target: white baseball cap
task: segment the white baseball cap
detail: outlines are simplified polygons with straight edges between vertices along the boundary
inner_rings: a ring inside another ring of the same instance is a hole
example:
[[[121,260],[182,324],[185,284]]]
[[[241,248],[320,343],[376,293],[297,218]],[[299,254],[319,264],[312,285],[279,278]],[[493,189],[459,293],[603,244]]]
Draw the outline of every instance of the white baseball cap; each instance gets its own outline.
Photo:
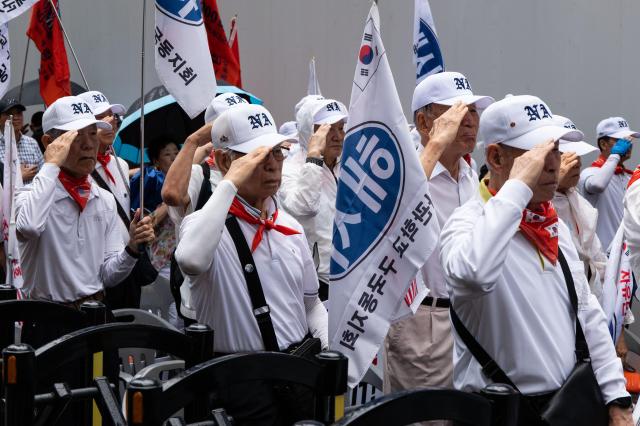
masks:
[[[308,95],[299,100],[298,102],[294,108],[294,116],[297,117],[298,113],[303,106],[307,103],[311,101],[316,101],[326,99],[321,95]]]
[[[212,141],[214,149],[222,149],[226,148],[243,153],[248,153],[259,147],[273,147],[287,140],[287,136],[278,134],[275,121],[267,109],[260,105],[246,103],[230,108],[218,116],[211,132]]]
[[[596,147],[584,141],[571,142],[567,141],[559,145],[559,150],[562,152],[575,152],[578,156],[582,156],[598,150]],[[577,129],[574,123],[568,118],[555,114],[553,117],[553,121],[558,125],[568,129]]]
[[[94,115],[99,115],[105,112],[110,109],[115,114],[121,115],[125,114],[125,107],[121,104],[111,104],[108,100],[104,95],[104,94],[98,91],[88,91],[77,96],[85,101],[90,107]]]
[[[348,117],[348,114],[346,106],[340,102],[333,99],[324,99],[317,102],[313,118],[313,125],[329,124],[333,124]]]
[[[622,138],[632,137],[636,138],[640,137],[640,133],[635,131],[630,130],[628,123],[623,117],[610,117],[599,122],[596,128],[597,138],[605,137]]]
[[[78,96],[66,96],[58,99],[47,108],[43,114],[42,121],[43,132],[47,132],[52,129],[57,129],[66,131],[82,129],[92,124],[96,124],[98,128],[109,130],[113,129],[109,123],[96,119],[88,103]]]
[[[209,123],[214,121],[221,113],[232,107],[240,104],[244,104],[248,103],[244,98],[234,93],[227,92],[219,95],[213,98],[213,99],[207,107],[205,111],[204,119],[205,123]]]
[[[414,90],[412,102],[412,111],[414,112],[423,107],[432,103],[451,106],[457,101],[461,101],[467,105],[475,104],[477,108],[484,109],[494,102],[493,98],[489,96],[478,96],[474,95],[468,80],[463,74],[456,72],[443,72],[428,76],[419,83]]]
[[[564,143],[581,141],[584,137],[583,133],[577,129],[567,128],[557,124],[554,120],[550,109],[540,98],[528,95],[514,96],[508,96],[492,104],[484,111],[480,118],[479,137],[485,147],[491,144],[498,143],[520,149],[529,150],[539,144],[551,139],[559,141],[561,147]]]
[[[279,129],[279,134],[286,136],[288,141],[293,142],[298,142],[298,135],[297,122],[293,121],[289,121],[282,124]]]

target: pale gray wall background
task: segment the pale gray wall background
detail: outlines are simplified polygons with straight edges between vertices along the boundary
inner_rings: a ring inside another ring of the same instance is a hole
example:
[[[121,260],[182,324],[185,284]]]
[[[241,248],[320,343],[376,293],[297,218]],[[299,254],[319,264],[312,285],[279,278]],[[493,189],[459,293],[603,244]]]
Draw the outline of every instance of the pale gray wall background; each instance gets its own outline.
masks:
[[[475,92],[500,98],[509,93],[538,95],[549,104],[553,112],[571,117],[593,143],[597,120],[612,115],[621,115],[627,118],[633,128],[640,129],[640,109],[636,100],[640,87],[637,76],[640,63],[640,24],[640,2],[629,0],[430,0],[447,68],[463,72],[470,80]],[[370,5],[370,0],[217,0],[225,25],[233,14],[239,14],[239,42],[245,88],[263,99],[279,123],[293,118],[293,106],[306,92],[308,59],[315,55],[320,84],[325,96],[337,98],[348,104],[355,64],[364,22]],[[91,87],[104,91],[111,101],[128,105],[139,96],[140,70],[141,0],[60,0],[63,19]],[[382,34],[405,112],[410,117],[410,101],[415,82],[411,51],[412,38],[413,0],[379,0]],[[12,54],[12,85],[19,85],[26,44],[25,33],[29,17],[27,13],[10,23]],[[147,89],[158,84],[153,63],[153,0],[147,0]],[[37,77],[39,54],[32,44],[28,59],[27,80]],[[72,80],[80,82],[80,76],[68,50]],[[640,149],[636,149],[630,167],[640,162]]]

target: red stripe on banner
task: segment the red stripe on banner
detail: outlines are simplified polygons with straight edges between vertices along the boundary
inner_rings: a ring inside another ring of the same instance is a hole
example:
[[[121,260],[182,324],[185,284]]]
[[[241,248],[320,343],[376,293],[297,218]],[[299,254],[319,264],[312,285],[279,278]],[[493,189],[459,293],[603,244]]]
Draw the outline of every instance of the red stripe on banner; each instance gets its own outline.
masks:
[[[404,300],[407,305],[407,306],[411,306],[414,300],[417,295],[418,291],[417,287],[417,283],[415,279],[413,279],[409,288],[405,296]]]

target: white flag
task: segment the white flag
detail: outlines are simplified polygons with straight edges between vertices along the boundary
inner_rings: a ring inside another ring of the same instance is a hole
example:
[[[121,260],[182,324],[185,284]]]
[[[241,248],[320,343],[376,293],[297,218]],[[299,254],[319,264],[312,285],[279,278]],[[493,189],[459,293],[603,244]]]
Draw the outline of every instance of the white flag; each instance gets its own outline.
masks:
[[[428,0],[415,0],[414,9],[414,19],[413,42],[414,62],[416,66],[416,84],[429,75],[444,71],[444,62],[437,37],[436,31],[430,7]]]
[[[379,31],[378,9],[374,2],[367,18],[354,77],[338,187],[331,262],[331,280],[329,302],[329,336],[331,349],[341,351],[349,358],[348,384],[353,387],[361,380],[384,339],[390,323],[398,311],[415,276],[435,248],[438,237],[438,225],[427,187],[427,181],[414,149]]]
[[[205,29],[203,22],[201,6],[199,0],[156,0],[155,21],[155,66],[159,78],[168,91],[188,115],[193,118],[205,110],[215,95],[217,86]]]
[[[13,125],[9,118],[5,124],[4,132],[5,150],[3,182],[2,208],[3,218],[3,234],[4,248],[7,260],[7,283],[19,289],[23,287],[23,279],[18,244],[16,238],[14,195],[23,184]]]
[[[3,97],[9,88],[10,78],[10,50],[9,33],[8,24],[6,23],[0,25],[0,98]]]
[[[313,57],[309,63],[309,73],[308,86],[307,95],[322,95],[317,77],[315,63],[315,58]]]
[[[633,286],[633,278],[630,261],[630,250],[624,238],[624,226],[621,225],[618,230],[610,246],[610,251],[606,267],[602,293],[602,306],[613,341],[616,342],[621,332],[625,317],[630,308]]]
[[[2,0],[0,3],[0,24],[4,24],[20,15],[30,9],[38,0]],[[41,0],[44,1],[49,1],[47,0]]]

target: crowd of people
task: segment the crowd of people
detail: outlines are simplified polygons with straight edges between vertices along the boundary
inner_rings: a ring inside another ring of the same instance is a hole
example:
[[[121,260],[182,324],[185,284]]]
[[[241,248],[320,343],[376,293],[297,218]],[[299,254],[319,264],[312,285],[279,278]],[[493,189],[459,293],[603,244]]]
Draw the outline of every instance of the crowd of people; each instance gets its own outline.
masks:
[[[268,350],[292,352],[311,345],[317,351],[329,349],[327,299],[330,294],[330,260],[341,157],[349,111],[341,101],[314,95],[304,97],[294,108],[295,120],[278,127],[270,111],[230,92],[217,95],[205,112],[205,125],[184,140],[161,139],[150,141],[144,175],[113,154],[112,145],[125,110],[121,104],[111,104],[101,92],[94,91],[58,99],[43,112],[38,142],[23,133],[23,105],[13,99],[0,104],[0,126],[12,115],[24,185],[15,198],[15,220],[24,277],[24,297],[58,302],[76,308],[86,300],[104,301],[110,309],[145,306],[161,299],[162,314],[179,325],[200,321],[215,330],[215,354]],[[414,316],[392,324],[383,346],[384,392],[432,386],[478,391],[491,382],[509,383],[523,395],[520,424],[535,426],[583,362],[587,362],[610,425],[631,425],[632,399],[625,386],[623,367],[627,349],[622,336],[614,343],[601,307],[608,248],[622,226],[635,271],[640,267],[640,186],[625,165],[632,153],[632,139],[640,137],[622,117],[605,118],[597,126],[597,143],[589,144],[570,119],[552,114],[550,106],[534,95],[508,96],[501,100],[474,94],[467,78],[458,72],[444,72],[426,77],[414,90],[412,133],[441,232],[436,249],[418,273],[429,291]],[[286,424],[272,402],[286,400],[303,415],[309,396],[300,390],[251,386],[221,396],[240,424]],[[25,323],[22,339],[37,345],[57,330]],[[481,177],[469,155],[479,146],[487,172]],[[598,151],[601,156],[582,171],[581,156]],[[144,178],[144,211],[140,211],[140,180]],[[6,148],[4,139],[0,144],[0,161]],[[634,321],[629,309],[624,324]]]

